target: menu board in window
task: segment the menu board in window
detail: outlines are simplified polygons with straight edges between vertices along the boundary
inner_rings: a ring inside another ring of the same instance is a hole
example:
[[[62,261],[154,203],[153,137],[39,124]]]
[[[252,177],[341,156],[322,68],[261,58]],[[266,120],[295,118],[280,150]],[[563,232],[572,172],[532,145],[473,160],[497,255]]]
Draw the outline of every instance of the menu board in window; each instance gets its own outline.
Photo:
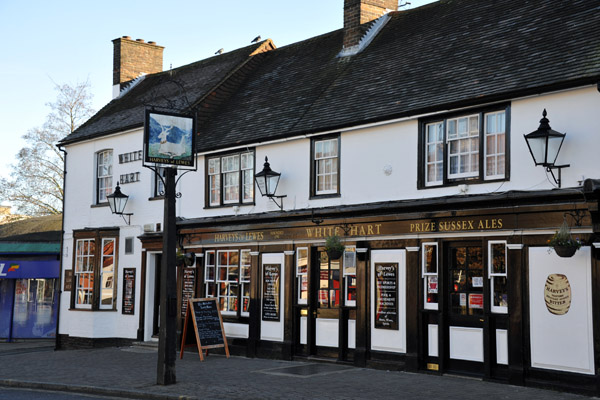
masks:
[[[185,318],[188,305],[188,300],[194,297],[195,291],[195,284],[196,268],[184,268],[183,271],[182,294],[181,312],[181,317]]]
[[[183,357],[185,347],[197,346],[201,361],[205,360],[202,353],[203,348],[208,355],[208,349],[224,347],[226,355],[229,358],[229,352],[226,338],[221,315],[218,307],[216,298],[205,298],[201,299],[189,299],[186,314],[181,343],[180,359]]]
[[[135,268],[125,268],[123,274],[123,286],[122,309],[122,314],[133,315],[135,310]]]
[[[262,321],[280,321],[280,288],[281,264],[263,264],[262,289]]]
[[[375,298],[375,329],[381,329],[398,330],[398,263],[375,263],[375,279],[376,289]]]

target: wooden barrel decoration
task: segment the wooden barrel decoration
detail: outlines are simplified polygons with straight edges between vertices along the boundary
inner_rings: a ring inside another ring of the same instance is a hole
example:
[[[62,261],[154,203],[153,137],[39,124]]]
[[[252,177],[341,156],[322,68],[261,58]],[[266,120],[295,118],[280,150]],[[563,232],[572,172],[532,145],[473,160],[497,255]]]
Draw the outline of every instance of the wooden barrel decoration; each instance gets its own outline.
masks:
[[[568,312],[571,304],[571,288],[567,276],[560,274],[550,274],[547,278],[544,291],[545,303],[549,312],[555,315],[563,315]]]

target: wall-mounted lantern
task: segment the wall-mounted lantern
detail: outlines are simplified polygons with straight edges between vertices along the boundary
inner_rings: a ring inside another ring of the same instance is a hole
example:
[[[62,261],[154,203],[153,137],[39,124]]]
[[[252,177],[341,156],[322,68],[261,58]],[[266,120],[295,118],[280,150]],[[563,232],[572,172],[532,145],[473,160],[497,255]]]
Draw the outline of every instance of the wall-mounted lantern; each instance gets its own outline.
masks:
[[[540,165],[546,168],[546,171],[551,173],[552,177],[560,189],[561,185],[561,169],[570,166],[569,164],[565,165],[555,165],[556,161],[566,134],[552,130],[546,117],[547,113],[545,108],[542,113],[543,117],[537,130],[530,133],[524,136],[531,154],[534,160],[536,166]],[[553,169],[558,169],[558,179],[554,176]]]
[[[118,183],[115,190],[112,194],[106,196],[112,213],[114,214],[121,215],[125,222],[130,226],[130,217],[134,213],[124,213],[125,207],[127,203],[129,196],[124,194],[121,191]],[[127,216],[127,219],[124,217]]]
[[[255,181],[258,186],[261,195],[269,198],[283,211],[283,200],[281,200],[280,204],[274,199],[282,199],[288,196],[284,195],[275,195],[276,191],[281,174],[272,170],[266,156],[264,165],[263,170],[255,175]]]

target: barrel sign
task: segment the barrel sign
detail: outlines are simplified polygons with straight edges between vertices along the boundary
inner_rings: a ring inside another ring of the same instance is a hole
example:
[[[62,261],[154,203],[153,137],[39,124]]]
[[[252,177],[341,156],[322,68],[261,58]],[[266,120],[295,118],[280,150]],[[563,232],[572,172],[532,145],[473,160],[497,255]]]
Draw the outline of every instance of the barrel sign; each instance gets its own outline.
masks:
[[[545,303],[549,312],[555,315],[565,315],[569,310],[571,303],[571,288],[567,276],[560,274],[550,274],[547,278],[544,291]]]

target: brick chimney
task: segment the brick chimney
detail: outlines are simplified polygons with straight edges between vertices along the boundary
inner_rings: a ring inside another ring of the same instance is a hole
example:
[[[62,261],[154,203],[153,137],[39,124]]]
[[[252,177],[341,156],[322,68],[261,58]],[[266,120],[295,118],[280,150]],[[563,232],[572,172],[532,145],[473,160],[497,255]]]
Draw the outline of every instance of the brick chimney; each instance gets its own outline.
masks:
[[[362,37],[366,31],[366,27],[362,25],[372,21],[380,17],[390,11],[396,11],[398,8],[398,0],[344,0],[344,39],[343,48],[347,49],[358,45]]]
[[[159,46],[154,42],[150,41],[146,43],[143,39],[132,40],[128,35],[112,40],[114,46],[113,69],[113,98],[118,96],[121,89],[130,81],[144,74],[148,74],[162,72],[163,68],[163,46]]]

